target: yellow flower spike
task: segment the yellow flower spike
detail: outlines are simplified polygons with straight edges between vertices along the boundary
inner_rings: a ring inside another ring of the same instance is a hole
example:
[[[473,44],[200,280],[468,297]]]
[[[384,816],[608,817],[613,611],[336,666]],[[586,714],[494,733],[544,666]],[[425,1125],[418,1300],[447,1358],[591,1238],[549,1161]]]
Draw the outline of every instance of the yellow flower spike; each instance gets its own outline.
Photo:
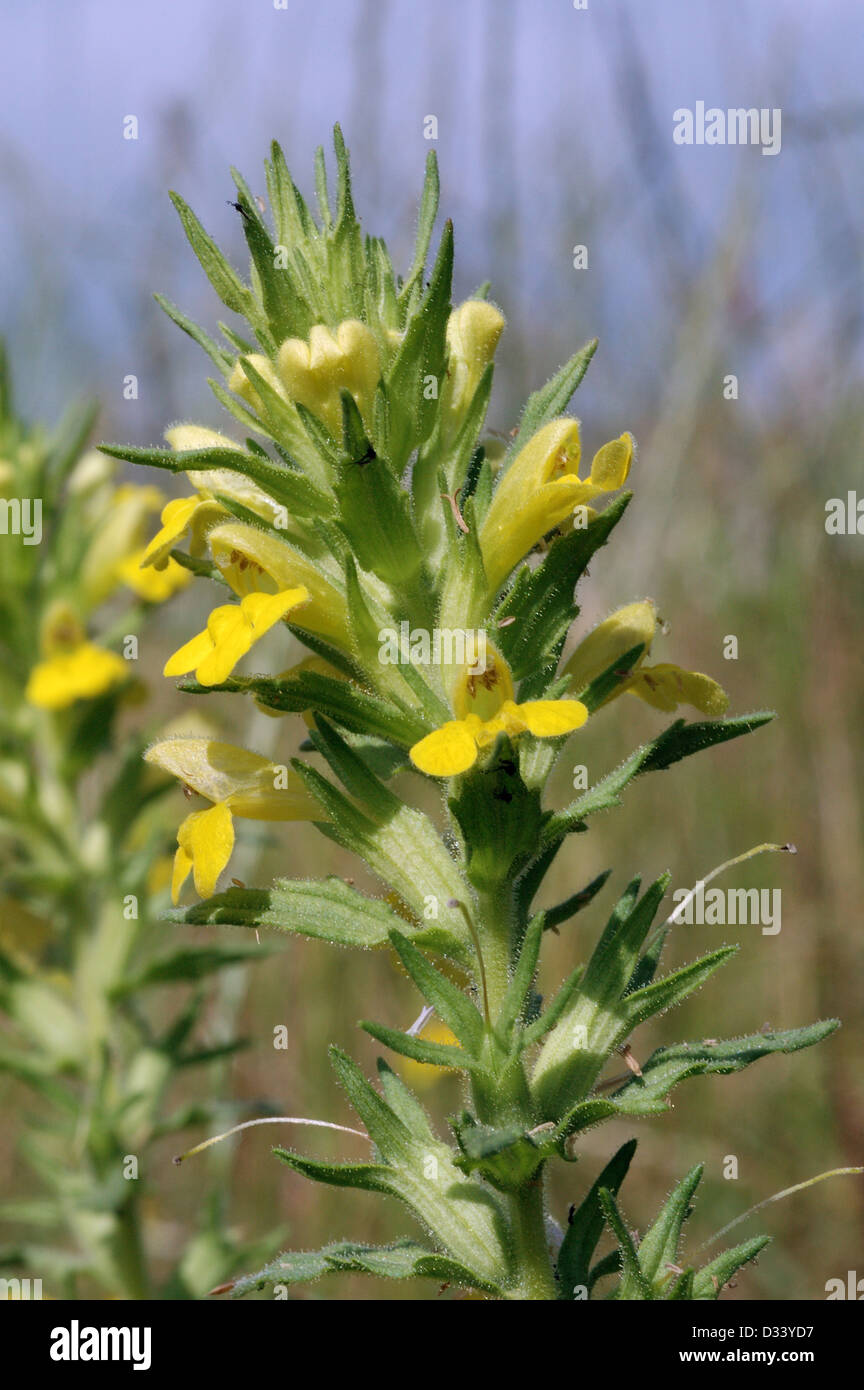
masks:
[[[175,902],[189,873],[193,872],[196,889],[201,897],[212,896],[217,881],[228,862],[234,842],[233,817],[262,820],[323,820],[326,816],[295,771],[269,762],[266,758],[230,744],[206,738],[169,737],[151,746],[144,755],[145,760],[180,780],[187,787],[214,803],[207,811],[191,813],[180,826],[172,883],[172,897]]]
[[[308,601],[303,609],[301,626],[326,638],[349,650],[351,645],[346,602],[342,595],[299,550],[280,537],[248,524],[236,522],[217,526],[209,532],[208,541],[214,562],[232,589],[241,597],[253,592],[276,593],[302,585],[308,592]]]
[[[729,697],[719,684],[705,674],[687,671],[675,665],[666,663],[650,667],[641,666],[625,684],[624,689],[644,700],[655,708],[667,712],[674,711],[680,703],[691,705],[705,715],[721,716],[728,709]]]
[[[94,699],[127,680],[129,673],[127,663],[117,654],[85,641],[71,650],[56,654],[39,663],[31,670],[24,697],[33,705],[42,709],[54,711],[66,708],[80,699]]]
[[[457,425],[470,403],[485,369],[492,360],[502,332],[506,325],[503,315],[491,304],[483,300],[466,300],[450,314],[446,329],[446,341],[449,354],[447,383],[442,394],[442,409],[449,412]]]
[[[193,574],[169,557],[161,567],[153,566],[144,568],[144,550],[132,555],[118,567],[118,576],[141,598],[148,602],[157,603],[165,601],[186,587],[193,580]]]
[[[239,603],[217,607],[210,615],[206,629],[173,654],[164,667],[163,674],[167,677],[182,675],[194,670],[199,683],[209,686],[223,683],[244,655],[250,650],[253,644],[291,611],[308,600],[308,591],[302,586],[275,594],[251,593]]]
[[[181,889],[191,871],[196,891],[201,898],[211,897],[215,891],[219,877],[229,862],[235,841],[232,812],[225,803],[218,803],[207,810],[191,813],[182,823],[178,831],[178,849],[175,856],[171,885],[172,901],[176,904]]]
[[[487,577],[492,588],[497,589],[510,572],[544,535],[571,519],[576,509],[585,506],[599,495],[622,486],[628,474],[633,451],[632,437],[626,434],[604,446],[595,456],[589,478],[583,481],[578,474],[581,451],[578,420],[563,418],[545,425],[524,447],[501,478],[481,530],[480,541]]]
[[[645,599],[622,607],[598,625],[577,647],[563,667],[561,673],[570,677],[570,690],[577,696],[617,660],[638,645],[644,645],[646,656],[654,639],[657,625],[656,608],[652,601]]]
[[[277,357],[277,370],[290,399],[307,407],[323,422],[334,437],[341,438],[342,415],[339,391],[345,389],[353,396],[365,422],[369,423],[373,399],[381,374],[381,365],[377,340],[371,330],[359,320],[350,319],[341,322],[335,332],[322,325],[316,325],[311,330],[308,342],[293,338],[283,341]]]

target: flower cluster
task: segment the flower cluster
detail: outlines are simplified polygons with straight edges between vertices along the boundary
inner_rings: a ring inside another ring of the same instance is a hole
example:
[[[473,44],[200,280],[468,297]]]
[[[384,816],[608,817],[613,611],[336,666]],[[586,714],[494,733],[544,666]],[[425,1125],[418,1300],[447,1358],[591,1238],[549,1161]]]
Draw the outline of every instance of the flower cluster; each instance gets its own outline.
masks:
[[[390,945],[456,1044],[370,1022],[362,1025],[387,1048],[419,1064],[457,1068],[466,1077],[466,1110],[453,1121],[455,1147],[436,1138],[422,1108],[382,1061],[380,1094],[341,1053],[333,1063],[374,1147],[372,1162],[332,1165],[279,1149],[286,1164],[318,1181],[393,1193],[409,1206],[433,1237],[432,1251],[409,1241],[382,1251],[336,1245],[296,1263],[289,1254],[236,1287],[238,1291],[338,1268],[441,1278],[508,1298],[586,1297],[602,1273],[619,1275],[618,1297],[711,1297],[754,1250],[739,1248],[700,1272],[685,1270],[672,1293],[667,1266],[649,1265],[650,1241],[636,1255],[613,1196],[627,1167],[619,1155],[589,1195],[559,1249],[550,1250],[543,1219],[542,1174],[549,1158],[573,1159],[580,1132],[604,1118],[661,1111],[674,1084],[701,1071],[735,1071],[758,1056],[815,1042],[829,1026],[686,1051],[666,1050],[622,1084],[597,1088],[604,1068],[641,1022],[680,1001],[727,960],[723,949],[656,979],[665,930],[646,940],[668,880],[625,889],[584,974],[578,970],[545,1007],[534,987],[543,934],[589,904],[606,878],[538,913],[533,904],[559,848],[594,813],[616,803],[630,780],[760,726],[768,714],[723,719],[728,697],[710,676],[649,661],[660,627],[653,602],[631,602],[586,634],[578,632],[575,586],[626,511],[636,446],[628,431],[600,446],[583,468],[580,422],[566,410],[594,352],[592,342],[528,399],[504,452],[485,432],[502,313],[482,292],[452,307],[453,232],[445,223],[432,269],[425,269],[438,208],[435,160],[428,163],[414,262],[402,279],[380,240],[362,234],[354,210],[347,156],[337,128],[335,207],[321,152],[317,164],[319,218],[313,216],[274,145],[266,174],[272,224],[238,176],[238,204],[252,262],[246,284],[180,197],[173,198],[192,247],[225,306],[246,318],[254,343],[227,329],[220,345],[164,300],[167,313],[206,350],[220,375],[213,393],[246,434],[243,444],[192,423],[168,431],[168,449],[109,448],[110,454],[189,476],[194,493],[166,504],[161,529],[143,553],[143,572],[174,562],[218,585],[222,602],[164,667],[188,692],[245,695],[285,722],[281,765],[222,743],[182,737],[154,744],[146,757],[212,804],[190,812],[179,829],[174,875],[175,902],[190,872],[203,902],[174,911],[176,920],[277,928],[359,946]],[[214,891],[231,852],[235,817],[308,820],[362,860],[387,889],[379,900],[340,880],[282,879],[271,889]],[[662,712],[690,706],[710,720],[676,720],[571,805],[555,811],[545,801],[549,774],[572,732],[584,739],[597,712],[628,691]],[[431,641],[399,662],[380,660],[382,635],[405,623],[409,632],[484,633],[486,661],[469,663],[453,644]],[[437,780],[443,794],[443,825],[412,803],[411,776]],[[605,1221],[621,1245],[617,1264],[587,1267]],[[265,634],[277,670],[256,672],[257,643]],[[681,1229],[661,1214],[673,1252]]]

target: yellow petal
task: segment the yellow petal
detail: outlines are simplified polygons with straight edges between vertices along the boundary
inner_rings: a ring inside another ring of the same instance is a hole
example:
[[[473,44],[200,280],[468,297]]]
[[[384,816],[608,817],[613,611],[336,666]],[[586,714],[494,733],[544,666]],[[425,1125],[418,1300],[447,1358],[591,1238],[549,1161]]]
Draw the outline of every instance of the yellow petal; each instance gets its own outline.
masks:
[[[308,590],[309,598],[303,610],[301,626],[321,635],[348,649],[351,645],[345,598],[300,551],[278,536],[246,523],[231,523],[218,526],[209,532],[208,540],[214,561],[235,593],[242,597],[254,592],[276,593],[302,586]]]
[[[219,803],[204,811],[194,812],[185,819],[178,831],[178,843],[180,848],[191,861],[195,888],[200,897],[205,898],[213,895],[219,877],[229,861],[234,845],[234,831],[231,811],[225,803]],[[185,869],[185,858],[179,866],[175,865],[175,881]]]
[[[454,425],[458,424],[474,395],[484,370],[493,359],[497,344],[506,323],[499,310],[485,300],[466,300],[450,314],[445,332],[449,354],[447,382],[442,397],[442,410],[450,414]]]
[[[531,701],[518,705],[518,713],[530,733],[537,737],[559,737],[581,727],[588,718],[588,709],[577,700],[563,699]]]
[[[617,439],[606,444],[595,454],[590,471],[590,481],[604,491],[614,491],[623,486],[628,476],[634,451],[634,442],[631,435],[626,432]]]
[[[705,674],[686,671],[672,664],[659,664],[653,667],[641,667],[626,684],[627,689],[657,709],[669,712],[674,711],[679,704],[690,704],[704,714],[718,716],[724,713],[729,703],[728,696],[719,684]]]
[[[186,674],[198,668],[212,652],[214,647],[214,643],[209,631],[205,630],[194,637],[172,655],[166,663],[163,669],[163,676],[170,677]]]
[[[646,655],[654,638],[657,624],[655,606],[650,599],[623,606],[602,622],[579,644],[561,670],[570,677],[570,689],[578,695],[617,660],[638,645],[644,645]]]
[[[31,671],[25,693],[27,701],[36,706],[50,711],[66,708],[77,700],[95,698],[128,678],[129,670],[126,662],[118,655],[89,643],[84,643],[73,651],[52,657],[36,665]]]
[[[449,721],[417,743],[410,750],[411,760],[419,770],[435,777],[446,777],[458,775],[472,766],[477,758],[477,747],[475,739],[464,720]]]
[[[193,867],[193,861],[191,855],[183,848],[178,845],[174,858],[171,877],[171,892],[172,902],[176,905],[181,890]]]

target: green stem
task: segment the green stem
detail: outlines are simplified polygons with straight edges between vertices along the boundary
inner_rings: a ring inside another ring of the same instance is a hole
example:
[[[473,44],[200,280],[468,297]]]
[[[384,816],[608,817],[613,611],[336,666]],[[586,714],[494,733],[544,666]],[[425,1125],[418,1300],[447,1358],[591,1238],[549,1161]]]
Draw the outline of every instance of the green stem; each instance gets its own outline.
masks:
[[[558,1295],[548,1245],[545,1223],[543,1197],[543,1171],[521,1190],[510,1197],[511,1223],[516,1264],[519,1281],[512,1297],[525,1300],[554,1300]]]

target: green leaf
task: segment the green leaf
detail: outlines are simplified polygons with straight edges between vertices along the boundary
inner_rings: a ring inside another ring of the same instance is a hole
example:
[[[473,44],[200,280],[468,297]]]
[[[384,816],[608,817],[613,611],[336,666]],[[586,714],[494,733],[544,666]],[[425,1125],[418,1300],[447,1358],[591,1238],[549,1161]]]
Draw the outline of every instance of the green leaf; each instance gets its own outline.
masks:
[[[195,323],[182,313],[180,309],[158,292],[154,297],[156,301],[173,322],[202,348],[217,368],[226,378],[230,375],[233,365],[233,356],[221,348]]]
[[[808,1026],[776,1033],[758,1034],[716,1043],[685,1043],[656,1050],[642,1066],[642,1077],[633,1077],[611,1097],[623,1114],[648,1115],[662,1113],[670,1108],[666,1098],[673,1087],[683,1080],[696,1075],[717,1074],[730,1074],[741,1070],[762,1057],[775,1053],[790,1053],[818,1043],[839,1027],[839,1020],[829,1019]]]
[[[544,929],[549,930],[557,928],[560,924],[569,919],[589,904],[606,883],[612,871],[609,869],[596,876],[586,887],[555,906],[546,910]]]
[[[667,1266],[676,1264],[683,1225],[691,1213],[691,1201],[703,1175],[704,1165],[700,1164],[695,1166],[673,1190],[654,1222],[641,1240],[638,1253],[639,1261],[646,1278],[661,1297],[669,1286],[669,1272]]]
[[[410,305],[415,287],[421,283],[438,209],[440,188],[437,159],[433,150],[427,154],[424,182],[419,212],[415,254],[410,272],[399,294],[400,305]]]
[[[361,1020],[359,1026],[371,1036],[396,1053],[418,1062],[436,1066],[473,1072],[483,1070],[482,1064],[464,1048],[430,1041],[374,1022]]]
[[[381,1278],[402,1279],[420,1277],[471,1288],[481,1287],[490,1292],[499,1292],[492,1286],[479,1285],[476,1276],[458,1262],[429,1250],[412,1240],[405,1240],[381,1247],[345,1242],[331,1244],[316,1252],[286,1252],[254,1274],[243,1276],[231,1286],[231,1297],[241,1297],[247,1293],[275,1285],[286,1285],[312,1281],[329,1272],[367,1273]]]
[[[516,966],[496,1022],[496,1029],[503,1043],[507,1040],[518,1019],[525,1012],[538,963],[545,922],[544,913],[538,913],[530,921],[526,930]]]
[[[390,935],[391,942],[405,969],[429,1004],[469,1052],[477,1053],[482,1045],[484,1034],[483,1019],[475,1006],[463,992],[432,965],[401,931],[393,930]]]
[[[675,762],[696,752],[722,743],[758,729],[775,717],[772,711],[762,711],[728,719],[687,723],[682,719],[677,720],[655,739],[636,750],[621,765],[563,811],[552,818],[545,831],[544,843],[549,844],[576,829],[587,816],[620,804],[620,794],[636,776],[648,771],[666,769]]]
[[[637,1146],[637,1141],[633,1139],[622,1145],[600,1174],[578,1208],[571,1212],[569,1223],[559,1252],[557,1270],[559,1298],[571,1301],[575,1287],[589,1287],[589,1269],[604,1227],[604,1217],[599,1196],[601,1189],[616,1195],[625,1177]]]
[[[261,704],[283,712],[302,712],[311,708],[352,731],[382,738],[407,749],[427,734],[428,728],[421,716],[398,708],[389,701],[363,690],[355,684],[310,671],[286,680],[259,678],[227,684],[220,689],[251,689]]]
[[[394,925],[407,926],[382,900],[367,897],[337,877],[324,880],[280,880],[269,890],[233,889],[188,907],[174,909],[165,914],[169,920],[199,925],[226,925],[274,929],[329,941],[337,945],[367,948],[385,946]]]
[[[245,286],[212,239],[206,232],[198,219],[179,194],[172,192],[170,196],[191,246],[212,286],[226,307],[246,318],[261,340],[271,351],[275,346],[269,338],[266,321],[249,288]]]
[[[166,469],[175,473],[216,469],[228,469],[250,478],[266,491],[274,500],[298,516],[311,517],[333,514],[333,501],[298,470],[274,464],[266,455],[219,447],[177,451],[168,449],[107,445],[99,445],[100,452],[126,461]]]
[[[128,997],[143,989],[166,984],[195,982],[223,969],[261,959],[271,954],[275,947],[256,945],[250,946],[197,946],[190,948],[181,948],[150,962],[136,975],[117,984],[112,991],[112,997],[116,999]]]
[[[613,1194],[606,1187],[599,1187],[598,1192],[598,1200],[605,1219],[617,1241],[621,1260],[621,1281],[616,1297],[630,1300],[650,1300],[652,1296],[650,1288],[640,1266],[637,1253],[632,1239],[619,1210]]]
[[[756,1258],[763,1249],[770,1243],[771,1236],[757,1236],[723,1252],[696,1273],[693,1282],[692,1299],[705,1301],[718,1299],[723,1288],[740,1268]]]
[[[517,1192],[531,1179],[544,1160],[545,1154],[543,1147],[537,1144],[531,1135],[518,1126],[496,1127],[479,1124],[466,1111],[458,1121],[451,1121],[462,1152],[454,1161],[461,1170],[468,1174],[477,1171],[498,1190],[504,1192]]]
[[[556,374],[541,388],[529,397],[521,416],[519,430],[510,450],[513,455],[541,428],[563,412],[572,396],[584,377],[598,345],[598,339],[592,339],[562,366]]]
[[[412,520],[408,495],[381,459],[373,458],[367,462],[351,464],[344,469],[336,490],[341,509],[341,521],[360,565],[395,587],[413,583],[421,569],[422,557]]]
[[[738,946],[730,946],[716,951],[698,959],[670,975],[655,981],[625,998],[623,1005],[623,1016],[631,1029],[655,1014],[661,1013],[678,1004],[694,990],[698,988],[719,968],[739,950]]]

